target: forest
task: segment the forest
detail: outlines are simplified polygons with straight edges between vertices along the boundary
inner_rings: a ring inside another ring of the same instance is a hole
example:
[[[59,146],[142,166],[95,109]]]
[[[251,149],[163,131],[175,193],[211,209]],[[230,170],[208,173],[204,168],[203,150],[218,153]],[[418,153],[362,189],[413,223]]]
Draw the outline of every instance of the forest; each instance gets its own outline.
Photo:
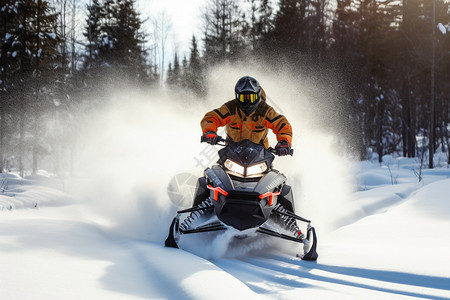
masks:
[[[14,169],[36,173],[43,158],[52,158],[54,173],[62,175],[72,172],[71,162],[81,138],[77,138],[77,124],[83,121],[87,111],[99,109],[108,96],[107,90],[120,86],[148,90],[175,89],[196,95],[200,101],[206,96],[205,81],[209,69],[223,63],[238,63],[249,57],[273,64],[275,69],[282,62],[292,74],[304,74],[305,70],[318,76],[334,77],[342,92],[330,104],[343,125],[336,134],[342,135],[342,151],[350,152],[360,159],[367,159],[369,152],[377,153],[380,160],[386,153],[416,158],[434,168],[433,155],[436,151],[446,152],[450,164],[450,0],[205,0],[200,36],[192,34],[190,47],[185,54],[179,50],[168,58],[165,44],[168,33],[167,16],[162,15],[148,21],[139,13],[137,0],[90,0],[85,3],[75,0],[0,0],[0,173]],[[152,31],[147,30],[146,22],[152,22]],[[336,130],[329,123],[330,131]]]

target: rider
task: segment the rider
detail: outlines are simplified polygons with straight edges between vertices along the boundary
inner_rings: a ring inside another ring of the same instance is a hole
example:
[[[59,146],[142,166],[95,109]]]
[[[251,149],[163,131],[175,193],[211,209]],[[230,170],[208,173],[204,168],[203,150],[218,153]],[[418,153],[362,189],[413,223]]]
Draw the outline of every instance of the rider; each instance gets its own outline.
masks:
[[[201,125],[205,141],[213,145],[220,141],[217,132],[218,127],[226,126],[227,138],[235,142],[247,139],[255,143],[261,144],[268,148],[269,144],[267,136],[268,128],[272,130],[276,136],[278,142],[275,148],[277,155],[286,155],[290,154],[292,135],[292,128],[286,117],[276,112],[271,106],[266,103],[266,96],[258,81],[254,78],[249,76],[244,76],[237,81],[235,88],[235,99],[228,101],[219,108],[208,112],[201,121]]]

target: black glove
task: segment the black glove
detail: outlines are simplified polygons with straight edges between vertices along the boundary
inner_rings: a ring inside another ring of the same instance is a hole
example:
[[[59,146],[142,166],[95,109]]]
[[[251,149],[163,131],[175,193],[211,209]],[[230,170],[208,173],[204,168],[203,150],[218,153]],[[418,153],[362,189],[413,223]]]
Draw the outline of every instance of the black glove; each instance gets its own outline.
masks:
[[[212,145],[213,145],[217,144],[220,140],[220,137],[216,134],[218,133],[211,131],[207,131],[203,136],[202,142],[206,142]]]
[[[281,156],[289,155],[291,151],[291,148],[289,142],[285,140],[280,140],[275,147],[276,155]]]

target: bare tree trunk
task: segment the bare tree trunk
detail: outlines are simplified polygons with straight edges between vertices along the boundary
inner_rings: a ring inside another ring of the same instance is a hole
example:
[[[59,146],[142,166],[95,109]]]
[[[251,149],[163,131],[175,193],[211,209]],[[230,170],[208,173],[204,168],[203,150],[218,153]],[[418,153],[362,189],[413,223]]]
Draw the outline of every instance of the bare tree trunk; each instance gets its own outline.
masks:
[[[447,164],[450,165],[450,136],[448,128],[449,128],[450,124],[450,101],[448,101],[449,97],[450,96],[446,96],[447,98],[447,100],[445,104],[444,113],[445,114],[444,117],[445,122],[444,133],[447,146]]]
[[[2,17],[3,21],[1,25],[0,40],[0,47],[1,51],[0,58],[1,56],[0,66],[4,69],[0,73],[0,173],[2,173],[4,169],[5,149],[6,149],[5,140],[6,121],[5,118],[6,115],[5,110],[9,99],[5,99],[8,97],[6,89],[7,89],[5,81],[6,76],[6,62],[7,52],[6,48],[2,44],[5,39],[7,31],[7,19]]]
[[[435,24],[436,12],[435,10],[436,0],[433,0],[432,17],[432,30],[431,41],[432,39],[431,48],[431,86],[430,105],[430,109],[429,132],[429,168],[433,168],[434,164],[433,160],[434,156],[435,136],[434,137],[435,123],[435,75]]]
[[[19,100],[21,107],[19,114],[19,145],[18,154],[19,174],[22,178],[24,175],[24,167],[23,158],[25,151],[25,143],[24,139],[25,135],[25,129],[26,107],[26,102],[24,93],[22,87],[20,95],[20,100]]]
[[[408,132],[407,131],[408,137],[408,157],[415,157],[416,151],[416,143],[417,145],[416,138],[416,102],[414,97],[411,92],[411,86],[412,88],[411,79],[411,71],[410,64],[411,60],[408,58],[408,64],[406,67],[407,75],[407,93],[406,98],[407,96],[408,114],[408,120],[407,124]],[[407,57],[409,58],[409,52]]]
[[[72,0],[72,5],[71,26],[71,35],[70,33],[71,39],[71,61],[72,73],[73,79],[76,79],[75,75],[76,73],[76,49],[75,51],[76,43],[76,35],[75,37],[76,31],[76,11],[77,13],[76,6],[76,0]]]
[[[409,130],[409,152],[408,157],[415,157],[416,153],[417,142],[416,141],[416,101],[414,97],[413,97],[410,92],[408,96],[409,97],[408,101],[410,106],[409,111],[409,117],[410,121]]]
[[[19,174],[22,178],[24,175],[24,169],[23,158],[25,151],[25,145],[24,141],[25,131],[25,121],[27,110],[27,106],[25,96],[25,90],[26,82],[27,78],[25,74],[25,65],[23,57],[26,53],[20,53],[20,70],[21,74],[19,79],[20,83],[19,93],[18,98],[18,104],[19,108],[17,109],[19,121],[19,145],[17,150],[18,156],[18,160]],[[21,22],[21,27],[25,31],[28,25],[27,19],[27,15],[23,14]],[[21,35],[21,43],[25,46],[26,41],[23,35]]]
[[[416,137],[416,102],[412,93],[413,85],[411,81],[412,77],[413,77],[411,69],[412,59],[412,51],[410,46],[412,30],[411,24],[412,20],[410,13],[408,13],[410,4],[407,0],[403,0],[403,14],[402,29],[404,36],[404,51],[405,53],[404,58],[405,76],[403,80],[403,92],[402,96],[404,103],[403,108],[404,112],[403,116],[404,120],[403,140],[405,144],[403,146],[405,156],[410,157],[416,157],[416,144],[417,146]]]
[[[377,111],[378,109],[377,116],[377,143],[377,147],[378,157],[379,163],[382,163],[383,156],[384,152],[383,133],[384,111],[385,113],[384,103],[384,99],[382,99],[377,105]]]
[[[4,169],[4,161],[5,155],[4,153],[5,151],[4,132],[6,127],[5,124],[5,115],[4,108],[2,107],[0,107],[0,173],[2,173]]]
[[[225,51],[227,50],[226,47],[227,43],[226,38],[227,27],[226,26],[226,18],[227,16],[225,8],[225,3],[222,3],[222,7],[221,22],[221,28],[222,26],[221,32],[221,36],[222,50],[224,54],[228,52]]]
[[[33,159],[32,160],[32,173],[33,175],[37,174],[38,168],[38,159],[39,153],[37,145],[35,145],[33,146],[32,155]]]
[[[154,20],[154,24],[156,29],[155,36],[159,40],[160,44],[159,46],[161,51],[160,56],[160,85],[162,86],[164,82],[165,59],[165,51],[166,43],[170,33],[172,27],[171,22],[167,15],[166,11],[162,11],[158,18]]]
[[[38,106],[40,102],[41,72],[40,60],[41,50],[41,36],[40,38],[41,32],[41,13],[42,1],[38,0],[38,3],[36,15],[36,47],[37,45],[35,59],[36,59],[35,68],[35,79],[34,77],[35,85],[35,95],[36,99],[35,100]],[[37,174],[39,154],[39,141],[38,134],[36,131],[33,135],[32,163],[32,174]],[[33,117],[36,122],[34,129],[37,129],[37,121],[39,113],[40,112],[36,112]]]

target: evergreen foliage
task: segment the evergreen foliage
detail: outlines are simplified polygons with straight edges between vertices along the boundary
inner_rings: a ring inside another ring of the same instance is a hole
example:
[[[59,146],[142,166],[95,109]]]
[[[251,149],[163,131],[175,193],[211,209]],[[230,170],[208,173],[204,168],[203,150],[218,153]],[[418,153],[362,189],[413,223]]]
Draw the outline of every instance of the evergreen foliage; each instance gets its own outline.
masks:
[[[136,0],[94,0],[91,4],[87,6],[88,14],[84,35],[88,40],[86,57],[83,72],[86,84],[93,81],[96,85],[99,82],[116,84],[118,82],[132,83],[138,86],[152,83],[150,68],[146,61],[147,52],[144,46],[146,41],[142,29],[142,22],[136,9]]]
[[[192,91],[198,96],[202,96],[206,91],[204,87],[204,72],[202,60],[200,55],[196,38],[193,35],[191,46],[190,57],[188,67],[186,71],[187,75],[187,88]]]
[[[319,74],[333,74],[344,91],[342,98],[329,103],[326,114],[331,114],[338,109],[343,127],[342,144],[366,159],[370,153],[377,153],[380,160],[384,154],[398,153],[410,157],[420,156],[427,150],[433,152],[438,148],[448,152],[450,145],[449,125],[450,121],[450,2],[443,0],[279,0],[275,2],[268,0],[208,0],[202,15],[202,35],[199,40],[193,35],[188,52],[175,51],[167,72],[166,87],[194,94],[200,100],[206,95],[205,82],[208,69],[224,62],[232,63],[250,57],[264,59],[272,65],[282,61],[295,76],[314,76],[317,81],[323,80]],[[156,49],[148,47],[148,37],[134,0],[89,0],[85,8],[86,17],[81,40],[77,40],[75,32],[75,18],[78,14],[76,0],[3,0],[0,4],[0,172],[14,167],[36,171],[43,157],[51,157],[58,172],[63,173],[64,157],[73,156],[69,152],[76,148],[76,121],[83,117],[82,109],[96,107],[97,103],[85,99],[101,98],[105,91],[118,85],[155,88],[158,78],[156,64],[149,63],[149,52],[156,57]],[[163,27],[161,36],[153,38],[161,40],[163,48],[168,32]],[[164,49],[160,49],[162,57],[159,68],[164,71]],[[433,2],[436,6],[433,20]]]

